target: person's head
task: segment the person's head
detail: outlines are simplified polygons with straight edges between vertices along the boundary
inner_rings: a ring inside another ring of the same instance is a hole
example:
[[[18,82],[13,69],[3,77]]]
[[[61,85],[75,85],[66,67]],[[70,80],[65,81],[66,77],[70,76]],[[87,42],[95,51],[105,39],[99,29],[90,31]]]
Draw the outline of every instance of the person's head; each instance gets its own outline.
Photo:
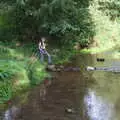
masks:
[[[43,37],[41,39],[42,42],[45,42],[46,39]]]

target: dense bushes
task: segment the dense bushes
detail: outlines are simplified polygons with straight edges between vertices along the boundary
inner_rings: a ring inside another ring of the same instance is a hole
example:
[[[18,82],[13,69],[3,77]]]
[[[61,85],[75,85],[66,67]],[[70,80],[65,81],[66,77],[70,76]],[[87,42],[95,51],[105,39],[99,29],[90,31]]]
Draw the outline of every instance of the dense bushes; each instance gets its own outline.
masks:
[[[93,28],[94,28],[89,11],[88,6],[89,8],[89,1],[91,0],[86,0],[86,2],[83,0],[41,0],[43,1],[37,0],[28,0],[26,1],[20,0],[16,2],[13,2],[12,7],[8,12],[9,16],[7,23],[11,23],[11,25],[12,33],[16,34],[22,40],[26,41],[27,39],[31,41],[32,39],[33,41],[38,34],[40,38],[40,36],[45,35],[52,36],[56,37],[55,41],[61,45],[66,45],[73,46],[75,42],[79,42],[81,44],[85,44],[89,42],[90,42],[90,38],[93,36],[94,32]]]
[[[120,17],[120,8],[119,10],[120,6],[120,1],[118,0],[106,0],[102,1],[99,1],[100,8],[98,8],[106,13],[106,15],[110,16],[110,19],[113,21],[118,20]]]
[[[2,2],[2,7],[6,13],[2,14],[2,20],[0,17],[0,23],[4,24],[1,28],[1,33],[0,31],[1,36],[7,36],[11,35],[12,36],[16,35],[21,40],[24,42],[28,40],[28,41],[35,40],[36,36],[51,36],[56,39],[53,41],[62,46],[68,45],[72,48],[75,42],[79,43],[83,46],[92,42],[94,42],[93,38],[96,33],[95,25],[97,26],[96,22],[93,17],[99,18],[99,12],[96,11],[100,11],[106,16],[110,18],[113,21],[117,20],[119,23],[119,18],[120,12],[119,7],[120,5],[119,0],[85,0],[87,1],[81,0],[45,0],[39,1],[41,0],[19,0],[15,1],[11,0],[7,0]],[[3,28],[5,29],[2,29],[3,26],[7,26]],[[92,7],[89,6],[92,4]],[[2,9],[1,13],[3,13]],[[100,16],[101,20],[102,16]],[[2,38],[5,39],[6,37]],[[96,15],[97,12],[98,15]],[[10,7],[5,7],[8,6]],[[5,32],[2,31],[4,30]],[[9,36],[8,39],[10,38]]]

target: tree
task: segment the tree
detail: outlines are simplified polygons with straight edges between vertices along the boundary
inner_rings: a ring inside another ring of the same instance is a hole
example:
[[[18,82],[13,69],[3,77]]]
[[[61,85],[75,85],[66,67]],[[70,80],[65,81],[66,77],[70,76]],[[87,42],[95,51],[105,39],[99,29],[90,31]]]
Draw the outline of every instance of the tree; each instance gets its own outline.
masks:
[[[120,18],[120,1],[118,0],[109,0],[111,1],[107,0],[101,0],[103,1],[99,1],[100,9],[106,13],[106,15],[110,16],[110,19],[113,21]]]
[[[18,0],[15,2],[11,2],[13,6],[13,8],[9,13],[12,20],[11,19],[13,26],[14,24],[16,31],[18,32],[16,34],[23,37],[24,36],[26,36],[25,39],[28,38],[28,39],[33,38],[33,40],[37,33],[39,33],[41,35],[46,35],[53,36],[57,38],[56,41],[62,44],[62,45],[65,44],[74,45],[75,42],[80,42],[81,44],[85,43],[86,44],[91,36],[93,36],[94,31],[93,28],[93,24],[90,16],[88,7],[89,7],[89,0],[83,1],[85,0]],[[9,2],[10,2],[10,0],[6,0]]]

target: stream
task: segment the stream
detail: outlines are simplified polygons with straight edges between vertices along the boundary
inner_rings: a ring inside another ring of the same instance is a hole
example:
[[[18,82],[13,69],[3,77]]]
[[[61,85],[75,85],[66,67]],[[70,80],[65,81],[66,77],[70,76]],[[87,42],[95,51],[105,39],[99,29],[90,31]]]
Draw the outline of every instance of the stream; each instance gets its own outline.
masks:
[[[70,63],[66,64],[66,66],[79,66],[81,70],[82,71],[76,72],[72,71],[66,72],[65,71],[59,72],[53,72],[52,74],[54,77],[48,85],[48,83],[42,84],[29,91],[29,95],[27,97],[26,103],[24,104],[20,104],[20,100],[16,99],[7,109],[1,112],[1,118],[0,120],[120,120],[120,93],[119,95],[120,87],[120,73],[115,73],[104,71],[87,71],[86,72],[85,67],[90,66],[120,66],[120,60],[111,58],[109,53],[105,53],[90,55],[80,55],[74,56],[70,62]],[[99,57],[103,57],[105,58],[105,62],[99,62],[95,59]]]

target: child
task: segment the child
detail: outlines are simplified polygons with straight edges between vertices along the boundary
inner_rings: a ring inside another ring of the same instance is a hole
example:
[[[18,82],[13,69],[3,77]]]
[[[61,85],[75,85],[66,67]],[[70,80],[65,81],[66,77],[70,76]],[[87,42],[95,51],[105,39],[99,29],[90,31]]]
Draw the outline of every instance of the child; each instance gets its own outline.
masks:
[[[51,57],[47,51],[46,51],[45,38],[43,36],[39,42],[39,49],[41,56],[41,62],[45,61],[44,60],[44,55],[47,55],[48,57],[48,64],[51,64],[52,63],[51,58]]]

